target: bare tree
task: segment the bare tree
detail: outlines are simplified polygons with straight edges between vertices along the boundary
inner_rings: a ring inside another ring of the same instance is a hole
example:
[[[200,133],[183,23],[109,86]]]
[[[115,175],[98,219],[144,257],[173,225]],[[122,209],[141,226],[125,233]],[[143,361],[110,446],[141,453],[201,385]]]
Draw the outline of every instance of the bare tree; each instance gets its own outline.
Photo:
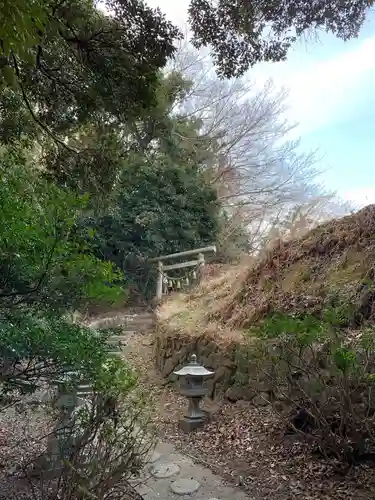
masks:
[[[170,68],[183,74],[192,82],[191,88],[176,105],[175,112],[186,117],[202,120],[201,134],[205,139],[209,136],[215,139],[216,164],[212,165],[212,182],[217,185],[220,199],[225,203],[233,205],[246,205],[262,208],[286,202],[301,202],[311,197],[312,182],[319,173],[314,166],[315,155],[311,153],[306,155],[299,152],[299,141],[288,140],[288,136],[296,125],[290,125],[286,119],[286,93],[285,89],[277,90],[270,80],[261,88],[247,79],[225,80],[218,79],[208,59],[195,51],[186,42],[180,48]]]
[[[316,166],[318,157],[316,152],[303,153],[299,140],[292,140],[291,136],[297,124],[290,124],[286,117],[287,108],[286,103],[287,93],[285,89],[277,90],[271,80],[260,86],[245,77],[232,80],[222,80],[217,77],[207,54],[194,50],[185,39],[167,70],[181,73],[192,82],[191,88],[175,105],[173,112],[181,116],[193,118],[202,122],[201,132],[202,142],[207,148],[207,138],[211,136],[212,160],[206,164],[210,182],[216,187],[221,202],[233,219],[249,226],[251,234],[255,232],[258,238],[272,220],[282,220],[295,207],[326,206],[325,210],[334,216],[343,213],[343,205],[335,198],[335,194],[326,190],[317,180],[321,173]],[[320,220],[315,209],[314,220]],[[189,137],[180,137],[181,140],[189,141]],[[230,228],[225,234],[231,234]]]
[[[301,205],[294,205],[286,212],[282,211],[271,220],[263,221],[262,230],[256,230],[257,228],[251,232],[251,247],[255,253],[271,247],[278,241],[296,239],[301,237],[318,225],[331,219],[343,216],[355,210],[351,203],[345,202],[339,198],[321,194],[323,195]]]

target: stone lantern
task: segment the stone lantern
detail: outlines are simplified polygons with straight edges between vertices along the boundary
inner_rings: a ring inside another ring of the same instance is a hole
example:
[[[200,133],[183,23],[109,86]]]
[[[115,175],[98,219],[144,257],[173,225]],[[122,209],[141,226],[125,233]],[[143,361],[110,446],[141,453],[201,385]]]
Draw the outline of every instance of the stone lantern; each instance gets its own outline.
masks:
[[[55,406],[58,412],[58,419],[53,431],[48,437],[47,448],[47,455],[44,461],[44,467],[58,473],[63,466],[63,462],[69,457],[74,445],[73,426],[73,414],[78,402],[76,390],[74,386],[74,380],[77,375],[75,372],[69,372],[60,378],[53,381],[57,388],[57,397],[55,401]]]
[[[189,403],[187,411],[180,423],[180,428],[186,432],[189,432],[203,425],[206,419],[206,414],[200,407],[200,403],[203,397],[208,393],[208,389],[203,386],[204,380],[214,375],[215,372],[208,370],[197,362],[197,356],[193,354],[188,364],[179,370],[174,372],[174,374],[181,378],[181,394],[187,397]]]

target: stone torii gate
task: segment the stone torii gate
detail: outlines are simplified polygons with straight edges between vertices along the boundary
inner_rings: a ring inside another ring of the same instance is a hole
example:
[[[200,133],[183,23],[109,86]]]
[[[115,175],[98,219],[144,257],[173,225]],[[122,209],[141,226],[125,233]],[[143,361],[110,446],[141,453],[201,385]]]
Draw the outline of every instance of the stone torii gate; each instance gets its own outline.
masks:
[[[205,254],[210,253],[216,253],[216,246],[214,245],[196,249],[157,257],[150,260],[152,262],[157,262],[158,272],[156,287],[156,300],[158,303],[162,299],[164,284],[177,278],[168,277],[166,273],[169,271],[178,269],[193,268],[193,274],[196,278],[200,279],[205,262]],[[197,256],[195,260],[180,262],[180,263],[165,265],[164,261],[177,259],[189,256]]]

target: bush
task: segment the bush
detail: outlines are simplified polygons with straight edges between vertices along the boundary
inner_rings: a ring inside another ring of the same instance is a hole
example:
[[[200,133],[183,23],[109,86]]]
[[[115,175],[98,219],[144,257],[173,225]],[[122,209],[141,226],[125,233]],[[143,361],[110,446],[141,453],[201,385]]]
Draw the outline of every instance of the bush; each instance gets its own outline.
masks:
[[[254,329],[257,335],[256,350],[253,346],[253,355],[256,359],[259,378],[267,384],[271,401],[287,420],[289,428],[307,437],[324,457],[333,457],[343,470],[358,461],[375,457],[375,337],[373,328],[364,329],[360,332],[343,331],[334,326],[331,311],[326,311],[326,317],[329,321],[321,320],[309,315],[296,317],[284,315],[276,315],[265,320],[260,327]],[[343,320],[339,319],[336,325]]]
[[[15,469],[20,472],[13,479],[14,489],[25,488],[25,477],[28,497],[43,500],[53,500],[57,498],[64,500],[106,500],[134,498],[134,489],[129,479],[135,479],[149,458],[155,444],[155,434],[149,420],[149,412],[145,400],[135,391],[122,397],[119,402],[117,415],[114,419],[102,402],[101,396],[97,395],[78,408],[67,419],[64,413],[64,427],[60,420],[55,418],[55,428],[60,432],[51,432],[51,422],[41,427],[37,435],[24,434],[22,441],[17,443],[18,448],[25,449],[17,461]],[[47,409],[56,410],[50,414],[57,416],[57,404],[47,403]],[[36,439],[39,443],[38,450],[33,451],[33,443]],[[22,417],[26,419],[32,414],[25,412]]]
[[[121,359],[107,356],[106,335],[76,324],[72,324],[53,314],[41,313],[37,311],[21,311],[2,319],[0,323],[1,332],[0,339],[0,398],[4,399],[15,393],[33,392],[43,383],[63,376],[65,372],[73,370],[79,374],[79,378],[90,381],[96,390],[104,392],[117,394],[126,393],[135,384],[135,378],[128,366]]]
[[[92,300],[111,303],[124,297],[124,290],[115,284],[122,276],[111,263],[101,261],[92,255],[89,243],[76,229],[77,221],[86,205],[87,198],[57,187],[40,176],[39,169],[31,152],[16,145],[12,147],[0,147],[0,202],[2,207],[0,221],[0,394],[16,391],[34,391],[42,379],[60,374],[69,369],[77,370],[94,383],[102,377],[102,366],[108,358],[104,341],[88,330],[65,321],[62,315],[85,305]]]
[[[21,149],[0,147],[0,202],[2,209],[0,216],[0,311],[29,306],[66,311],[83,305],[92,300],[112,302],[124,297],[124,291],[115,283],[123,277],[110,262],[104,262],[94,257],[91,251],[90,240],[76,232],[76,224],[88,201],[87,197],[78,195],[56,186],[40,177],[39,170],[30,152]]]

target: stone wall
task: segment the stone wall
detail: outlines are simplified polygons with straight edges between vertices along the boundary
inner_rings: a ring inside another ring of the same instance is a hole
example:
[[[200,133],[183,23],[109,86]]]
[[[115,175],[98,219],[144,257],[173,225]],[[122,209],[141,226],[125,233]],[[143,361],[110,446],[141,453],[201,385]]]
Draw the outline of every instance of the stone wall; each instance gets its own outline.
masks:
[[[257,404],[264,404],[264,398],[268,398],[267,387],[256,378],[254,364],[244,357],[247,351],[244,343],[237,339],[219,339],[207,333],[197,334],[170,330],[164,325],[159,324],[156,328],[155,336],[154,351],[156,366],[162,376],[174,382],[176,378],[173,372],[185,365],[192,354],[196,354],[199,362],[209,369],[215,371],[215,376],[206,382],[210,390],[210,397],[223,396],[230,401],[236,401],[241,399],[250,400]]]

